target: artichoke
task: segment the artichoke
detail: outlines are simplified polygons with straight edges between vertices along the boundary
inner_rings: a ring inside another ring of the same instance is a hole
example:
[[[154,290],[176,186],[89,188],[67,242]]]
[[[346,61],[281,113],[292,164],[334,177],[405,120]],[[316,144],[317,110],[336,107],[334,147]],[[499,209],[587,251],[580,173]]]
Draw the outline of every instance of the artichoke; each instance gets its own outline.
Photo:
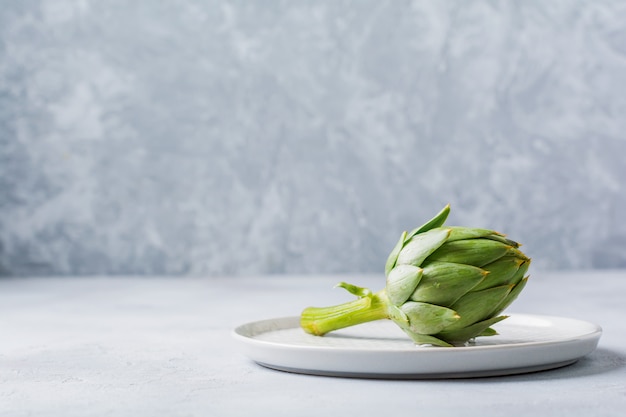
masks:
[[[462,227],[443,227],[450,210],[449,204],[431,220],[410,232],[403,232],[399,241],[389,256],[385,266],[386,284],[384,290],[374,293],[369,289],[342,282],[337,285],[357,296],[357,300],[330,307],[309,307],[302,312],[300,324],[306,332],[320,336],[335,330],[374,320],[391,319],[417,344],[449,347],[462,345],[476,337],[498,334],[490,327],[508,316],[498,315],[515,300],[529,280],[526,275],[531,260],[519,250],[519,244],[492,230]]]

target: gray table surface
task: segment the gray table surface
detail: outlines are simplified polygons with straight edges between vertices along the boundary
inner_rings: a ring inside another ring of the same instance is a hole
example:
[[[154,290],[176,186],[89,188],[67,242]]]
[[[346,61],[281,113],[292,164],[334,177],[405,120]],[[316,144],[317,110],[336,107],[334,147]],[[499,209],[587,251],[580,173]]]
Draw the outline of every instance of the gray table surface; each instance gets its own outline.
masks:
[[[368,380],[300,375],[271,370],[258,366],[242,355],[230,331],[239,324],[266,318],[296,315],[308,305],[327,305],[349,300],[352,296],[332,286],[341,279],[378,289],[383,283],[378,276],[274,276],[203,278],[154,277],[24,278],[0,279],[0,416],[284,416],[357,415],[502,416],[621,416],[626,408],[626,271],[542,273],[533,271],[530,283],[508,312],[556,315],[587,320],[601,325],[605,331],[595,352],[570,366],[550,371],[513,376],[455,380]]]

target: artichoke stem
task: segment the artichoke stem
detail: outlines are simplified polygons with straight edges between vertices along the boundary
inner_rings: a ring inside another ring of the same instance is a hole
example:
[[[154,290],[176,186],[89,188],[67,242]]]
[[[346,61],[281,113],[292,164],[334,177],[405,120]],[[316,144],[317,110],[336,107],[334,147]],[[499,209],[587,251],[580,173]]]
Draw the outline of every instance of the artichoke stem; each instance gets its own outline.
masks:
[[[388,305],[388,300],[385,290],[352,301],[335,306],[325,307],[311,307],[307,308],[302,312],[300,325],[308,333],[320,336],[332,331],[371,321],[389,318]]]

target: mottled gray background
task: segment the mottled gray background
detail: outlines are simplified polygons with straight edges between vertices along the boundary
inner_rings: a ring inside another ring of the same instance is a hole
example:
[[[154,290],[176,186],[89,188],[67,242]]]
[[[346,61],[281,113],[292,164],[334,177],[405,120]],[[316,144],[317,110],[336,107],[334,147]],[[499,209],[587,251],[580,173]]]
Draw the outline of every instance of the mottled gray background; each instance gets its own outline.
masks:
[[[447,203],[452,203],[451,223],[495,228],[524,243],[536,269],[626,268],[626,224],[623,219],[626,196],[626,3],[622,1],[198,1],[113,0],[51,1],[0,0],[0,275],[95,274],[181,274],[208,275],[280,273],[379,272],[401,231],[420,224]]]

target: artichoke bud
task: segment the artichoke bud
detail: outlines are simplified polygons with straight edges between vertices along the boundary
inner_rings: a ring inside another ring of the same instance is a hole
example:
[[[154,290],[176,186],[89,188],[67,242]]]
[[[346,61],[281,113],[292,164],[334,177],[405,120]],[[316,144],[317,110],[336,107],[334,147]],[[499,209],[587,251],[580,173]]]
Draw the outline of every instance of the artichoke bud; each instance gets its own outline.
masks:
[[[432,219],[423,225],[409,232],[403,232],[389,256],[385,265],[386,287],[381,291],[373,293],[368,289],[344,283],[338,284],[359,298],[355,301],[332,307],[305,309],[302,315],[301,326],[309,333],[321,335],[333,330],[368,321],[384,318],[392,319],[415,343],[448,346],[462,344],[476,337],[498,334],[491,326],[507,317],[498,315],[515,300],[529,280],[525,276],[531,261],[519,248],[519,244],[504,235],[489,229],[443,226],[450,210],[448,205]]]
[[[442,346],[463,343],[477,336],[497,334],[490,326],[507,317],[498,315],[519,295],[526,282],[524,277],[531,260],[520,251],[518,243],[493,230],[478,228],[442,226],[449,210],[444,209],[440,214],[423,226],[401,236],[400,240],[390,255],[386,267],[387,282],[386,290],[390,303],[401,311],[400,320],[390,316],[416,343],[426,343]]]

